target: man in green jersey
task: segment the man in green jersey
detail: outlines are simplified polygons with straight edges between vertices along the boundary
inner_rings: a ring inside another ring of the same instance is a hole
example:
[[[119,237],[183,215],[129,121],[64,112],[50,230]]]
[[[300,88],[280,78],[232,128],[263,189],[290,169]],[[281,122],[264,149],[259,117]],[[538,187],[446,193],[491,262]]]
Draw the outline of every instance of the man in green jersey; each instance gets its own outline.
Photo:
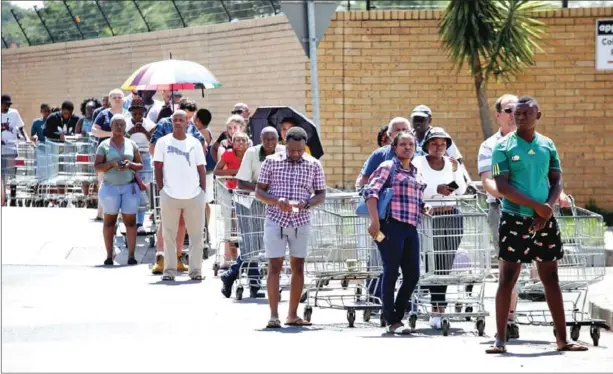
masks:
[[[499,257],[501,261],[498,289],[496,299],[497,336],[495,345],[485,352],[490,353],[505,353],[507,320],[510,308],[512,293],[523,263],[535,261],[539,277],[544,287],[546,298],[552,317],[557,339],[557,349],[561,351],[584,351],[588,348],[567,341],[565,315],[562,295],[559,283],[557,261],[563,257],[563,247],[559,228],[553,214],[553,207],[562,192],[562,173],[558,153],[552,140],[536,132],[536,122],[542,116],[535,98],[524,96],[519,99],[515,111],[515,120],[518,130],[506,136],[496,144],[492,157],[492,173],[499,193],[503,195],[502,210],[499,227]]]

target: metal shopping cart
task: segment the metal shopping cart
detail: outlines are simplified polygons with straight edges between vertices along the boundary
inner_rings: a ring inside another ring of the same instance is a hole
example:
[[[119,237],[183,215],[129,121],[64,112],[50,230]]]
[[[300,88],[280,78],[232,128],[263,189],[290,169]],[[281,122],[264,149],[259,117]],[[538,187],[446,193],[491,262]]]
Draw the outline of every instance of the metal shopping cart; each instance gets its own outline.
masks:
[[[237,218],[234,207],[233,198],[233,190],[227,187],[226,181],[232,178],[222,177],[217,177],[214,182],[214,190],[215,200],[219,206],[216,212],[217,242],[217,248],[213,265],[214,276],[217,276],[220,269],[227,269],[236,258],[225,253],[225,248],[226,243],[234,247],[239,241],[239,234]]]
[[[356,193],[328,193],[324,203],[312,210],[312,230],[307,258],[305,262],[305,273],[309,279],[305,301],[304,318],[310,322],[314,307],[346,310],[349,327],[354,327],[357,311],[363,311],[363,320],[369,322],[373,311],[380,309],[380,302],[364,284],[368,280],[375,280],[382,273],[382,263],[373,241],[367,231],[368,218],[356,215],[355,208],[361,197]]]
[[[413,297],[412,310],[409,317],[409,326],[414,329],[418,318],[441,317],[441,329],[444,336],[448,336],[451,320],[467,320],[476,319],[475,323],[479,336],[483,336],[485,327],[485,317],[489,315],[484,306],[485,281],[491,271],[491,254],[487,215],[479,205],[477,196],[459,196],[425,201],[433,207],[432,214],[422,216],[422,225],[418,228],[421,249],[420,280]],[[454,304],[453,309],[447,307]]]
[[[27,143],[19,140],[16,145],[17,147],[17,153],[16,157],[6,164],[6,170],[2,171],[7,175],[6,181],[12,192],[6,196],[8,205],[22,206],[27,207],[34,206],[36,200],[38,179],[37,170],[37,151],[36,146],[32,143]]]
[[[599,343],[601,327],[607,330],[611,329],[604,320],[591,319],[586,309],[586,303],[589,285],[596,283],[603,279],[605,272],[604,226],[602,216],[585,209],[575,206],[573,201],[570,209],[561,209],[557,206],[554,212],[562,236],[564,255],[558,262],[558,273],[560,288],[565,296],[564,301],[567,325],[570,329],[570,336],[575,342],[579,339],[581,327],[589,326],[590,335],[595,346]],[[526,302],[520,301],[515,312],[515,324],[522,325],[553,326],[553,322],[547,306],[541,302]],[[537,274],[536,263],[524,265],[518,281],[520,293],[531,294],[544,294],[544,287]]]

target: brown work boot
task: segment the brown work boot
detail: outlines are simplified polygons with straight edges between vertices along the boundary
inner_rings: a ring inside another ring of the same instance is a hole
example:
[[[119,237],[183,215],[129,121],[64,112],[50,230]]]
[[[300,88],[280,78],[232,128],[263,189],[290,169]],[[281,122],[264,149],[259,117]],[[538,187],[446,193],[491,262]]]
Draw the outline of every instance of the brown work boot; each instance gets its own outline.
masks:
[[[182,256],[178,256],[177,261],[177,272],[187,272],[189,271],[189,267],[183,263],[182,258]]]
[[[156,260],[154,265],[152,268],[152,273],[155,275],[159,275],[163,273],[164,269],[164,257],[162,254],[158,254],[157,256],[156,254]]]

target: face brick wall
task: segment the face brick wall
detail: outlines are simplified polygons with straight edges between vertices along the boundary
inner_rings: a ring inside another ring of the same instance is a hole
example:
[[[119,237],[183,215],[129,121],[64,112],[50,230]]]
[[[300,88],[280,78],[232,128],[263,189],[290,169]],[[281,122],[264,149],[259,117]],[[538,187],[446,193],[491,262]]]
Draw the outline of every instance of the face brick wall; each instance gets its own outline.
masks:
[[[304,64],[307,59],[284,15],[233,23],[156,32],[8,50],[2,50],[2,93],[10,94],[15,108],[19,110],[28,128],[34,118],[39,117],[40,102],[58,106],[66,99],[74,102],[76,111],[82,100],[93,96],[99,98],[114,88],[121,86],[134,70],[147,63],[168,58],[171,51],[174,59],[192,60],[208,68],[222,84],[222,88],[208,91],[203,99],[200,91],[183,91],[183,95],[195,99],[200,107],[207,107],[213,114],[212,129],[216,137],[219,133],[236,102],[246,102],[253,111],[256,107],[266,105],[289,105],[300,111],[305,111],[305,91],[306,87]],[[161,100],[159,93],[156,98]]]
[[[321,121],[322,137],[327,154],[324,163],[329,185],[352,186],[365,159],[376,147],[376,133],[380,127],[396,116],[408,116],[417,104],[427,104],[433,111],[433,125],[444,127],[453,137],[464,156],[470,175],[477,180],[476,164],[478,149],[482,140],[477,103],[472,80],[465,68],[457,75],[438,43],[438,23],[442,13],[433,11],[356,11],[336,14],[318,49]],[[539,16],[548,26],[548,31],[541,44],[545,52],[537,55],[536,64],[511,83],[489,83],[488,94],[494,120],[494,101],[503,94],[534,95],[540,102],[543,117],[538,124],[538,130],[555,141],[562,158],[566,188],[582,205],[592,196],[602,206],[613,208],[613,87],[613,71],[599,73],[595,69],[595,19],[613,16],[613,8],[586,8],[548,11]],[[307,90],[307,112],[311,109],[311,92]]]

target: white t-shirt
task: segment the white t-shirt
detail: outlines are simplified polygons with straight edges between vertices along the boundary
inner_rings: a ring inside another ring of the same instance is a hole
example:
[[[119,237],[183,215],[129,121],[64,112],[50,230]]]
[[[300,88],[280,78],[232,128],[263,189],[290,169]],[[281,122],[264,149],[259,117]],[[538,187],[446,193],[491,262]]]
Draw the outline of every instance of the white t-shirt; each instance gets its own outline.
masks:
[[[158,100],[154,100],[154,104],[152,106],[149,110],[146,117],[148,119],[154,123],[157,123],[157,119],[162,108],[164,104],[163,102]]]
[[[457,171],[453,173],[453,166],[448,157],[444,157],[445,162],[442,170],[435,170],[431,168],[425,156],[418,156],[413,159],[412,163],[421,173],[427,186],[424,192],[424,199],[434,199],[439,200],[448,198],[451,200],[455,196],[462,195],[466,191],[467,185],[463,175],[463,169],[458,165]],[[442,184],[448,184],[455,181],[459,188],[454,191],[449,197],[442,196],[437,191],[437,187]],[[439,206],[451,206],[455,205],[455,202],[437,202],[429,204],[434,207]]]
[[[135,133],[130,136],[130,139],[134,141],[138,145],[139,151],[143,152],[144,151],[148,152],[149,148],[149,141],[146,135],[142,133]],[[142,125],[147,132],[150,132],[154,127],[155,129],[156,124],[146,118],[144,118]],[[127,119],[126,133],[131,130],[134,126],[132,119]]]
[[[20,116],[19,112],[15,109],[9,108],[7,113],[1,113],[1,132],[2,148],[3,154],[5,151],[15,153],[17,148],[16,144],[19,129],[24,127],[24,123]]]
[[[206,164],[204,152],[201,143],[195,138],[189,135],[183,140],[176,140],[171,133],[159,139],[156,144],[153,161],[163,163],[163,172],[164,192],[174,199],[191,199],[197,196],[201,192],[199,175],[197,170],[197,166]]]

